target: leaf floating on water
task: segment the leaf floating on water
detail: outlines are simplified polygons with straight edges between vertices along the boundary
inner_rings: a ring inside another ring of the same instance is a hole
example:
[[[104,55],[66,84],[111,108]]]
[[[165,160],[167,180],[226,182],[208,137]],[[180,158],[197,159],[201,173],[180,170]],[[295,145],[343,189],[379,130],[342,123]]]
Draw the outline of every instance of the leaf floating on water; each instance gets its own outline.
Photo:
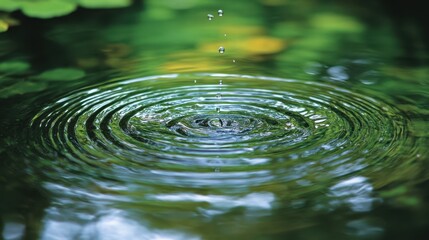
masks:
[[[1,10],[10,12],[13,11],[17,10],[19,8],[20,2],[17,0],[1,0],[0,9]]]
[[[58,69],[49,70],[44,72],[37,76],[35,78],[50,81],[65,81],[76,80],[82,78],[86,75],[85,72],[79,69],[69,68],[56,68]]]
[[[32,17],[41,18],[49,18],[61,16],[66,15],[72,12],[76,9],[76,4],[72,2],[68,1],[48,0],[44,0],[40,1],[26,1],[22,3],[21,9],[25,15]]]
[[[29,69],[31,65],[26,62],[20,61],[7,61],[9,62],[4,62],[0,63],[0,72],[9,73],[16,73],[23,72]]]
[[[81,6],[87,8],[113,8],[126,7],[130,5],[131,5],[132,1],[130,0],[80,0],[78,1]]]
[[[18,95],[35,92],[41,91],[47,88],[48,84],[46,83],[40,83],[30,82],[24,81],[26,82],[19,82],[7,87],[0,90],[0,98],[7,98]]]
[[[21,9],[24,14],[30,17],[41,18],[51,18],[66,15],[76,10],[79,5],[83,7],[90,8],[113,8],[126,7],[132,4],[132,0],[36,0],[1,0],[0,11],[10,12]],[[0,22],[0,32],[8,30],[4,28],[6,26]]]

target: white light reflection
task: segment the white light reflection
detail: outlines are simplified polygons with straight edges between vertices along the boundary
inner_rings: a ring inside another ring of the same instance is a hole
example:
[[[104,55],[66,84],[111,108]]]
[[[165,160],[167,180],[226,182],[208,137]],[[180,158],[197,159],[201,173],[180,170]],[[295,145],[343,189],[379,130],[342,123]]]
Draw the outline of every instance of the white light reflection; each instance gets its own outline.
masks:
[[[4,223],[2,234],[2,239],[7,240],[23,239],[25,231],[25,225],[22,223],[14,221],[6,221],[8,222]],[[1,239],[1,235],[0,237]]]
[[[46,222],[41,239],[48,240],[62,240],[75,239],[90,240],[94,239],[101,240],[117,240],[119,239],[134,240],[197,240],[202,238],[175,230],[168,230],[151,228],[147,227],[136,221],[128,217],[120,211],[116,210],[98,218],[94,221],[87,224],[83,224],[60,221],[58,221],[51,219]]]
[[[274,194],[269,192],[259,192],[257,193],[251,193],[246,195],[242,197],[236,197],[217,195],[204,195],[192,193],[165,194],[152,195],[148,198],[161,201],[180,202],[193,202],[210,203],[213,209],[205,209],[203,210],[206,214],[213,215],[223,214],[230,209],[237,207],[244,207],[250,209],[261,209],[266,210],[271,209],[275,198]]]
[[[368,179],[362,176],[357,176],[352,178],[342,181],[335,185],[330,188],[330,192],[329,195],[333,198],[330,202],[331,206],[336,206],[341,205],[345,203],[350,206],[351,209],[356,212],[366,212],[371,210],[373,203],[376,199],[371,196],[373,189],[372,185],[368,181]]]
[[[338,81],[345,81],[349,79],[349,74],[348,76],[347,70],[345,67],[341,66],[332,66],[334,67],[330,67],[327,71],[330,76],[330,79]]]

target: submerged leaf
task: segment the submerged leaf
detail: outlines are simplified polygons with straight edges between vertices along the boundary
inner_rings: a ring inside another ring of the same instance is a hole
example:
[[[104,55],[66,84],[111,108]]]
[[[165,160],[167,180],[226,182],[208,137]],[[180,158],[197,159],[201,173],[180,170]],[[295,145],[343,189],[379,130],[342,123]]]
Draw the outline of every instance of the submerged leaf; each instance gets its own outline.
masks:
[[[76,4],[72,2],[68,1],[48,0],[43,0],[40,1],[23,2],[21,8],[25,15],[32,17],[41,18],[49,18],[61,16],[66,15],[72,12],[76,9]]]
[[[51,81],[63,81],[76,80],[82,78],[86,75],[85,72],[79,69],[71,68],[56,68],[58,69],[49,70],[42,73],[35,78],[40,79]]]
[[[7,87],[0,90],[0,98],[6,98],[11,97],[16,95],[20,95],[28,93],[36,92],[41,91],[47,88],[48,84],[47,83],[43,83],[27,82],[28,81],[22,82],[22,81]]]
[[[131,4],[131,0],[79,0],[79,4],[83,7],[90,8],[113,8],[126,7],[130,5]]]
[[[28,62],[18,61],[7,61],[9,62],[4,62],[0,63],[0,72],[9,73],[13,73],[22,72],[27,70],[30,68],[30,64],[26,63]]]

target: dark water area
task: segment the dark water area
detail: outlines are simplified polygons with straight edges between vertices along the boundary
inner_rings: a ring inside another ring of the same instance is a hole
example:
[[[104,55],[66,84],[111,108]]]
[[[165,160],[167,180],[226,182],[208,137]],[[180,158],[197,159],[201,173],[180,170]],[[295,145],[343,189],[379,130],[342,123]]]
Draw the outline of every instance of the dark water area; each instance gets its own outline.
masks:
[[[18,12],[11,14],[21,23],[0,35],[0,239],[324,239],[425,239],[429,232],[429,70],[427,17],[419,1],[286,1],[280,0],[188,1],[135,1],[132,6],[118,9],[80,9],[67,16],[45,20],[29,18]],[[220,8],[224,16],[217,15]]]

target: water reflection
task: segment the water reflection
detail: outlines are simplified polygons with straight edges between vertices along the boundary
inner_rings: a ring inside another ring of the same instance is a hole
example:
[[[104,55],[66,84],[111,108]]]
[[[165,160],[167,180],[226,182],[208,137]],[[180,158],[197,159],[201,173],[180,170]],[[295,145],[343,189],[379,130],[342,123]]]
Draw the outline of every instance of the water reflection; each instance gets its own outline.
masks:
[[[274,194],[269,192],[257,192],[253,193],[250,193],[242,197],[238,197],[217,195],[205,195],[190,193],[165,194],[151,195],[147,196],[148,199],[164,201],[171,202],[186,202],[209,203],[212,209],[208,208],[204,208],[213,213],[220,214],[225,213],[233,208],[240,207],[244,207],[250,209],[264,209],[268,210],[272,208],[272,205],[275,200]],[[213,211],[214,208],[218,211]]]
[[[377,225],[366,219],[356,219],[358,220],[353,220],[348,222],[346,226],[348,228],[346,232],[349,236],[350,235],[360,238],[367,239],[376,239],[382,236],[384,229],[381,227]]]
[[[26,228],[25,223],[24,223],[20,221],[12,220],[8,220],[4,223],[2,235],[3,239],[8,240],[14,240],[23,239],[24,235],[25,237],[25,232]]]
[[[370,184],[368,179],[362,176],[357,176],[352,178],[341,181],[335,185],[331,187],[328,195],[332,198],[330,205],[335,207],[340,206],[344,204],[348,205],[354,212],[366,212],[371,211],[374,203],[377,199],[373,197],[373,186]]]
[[[340,81],[345,81],[349,79],[349,75],[347,73],[347,69],[343,66],[335,66],[328,68],[327,72],[329,75],[331,80]]]
[[[163,239],[180,240],[194,240],[201,239],[200,237],[177,230],[171,229],[159,229],[141,224],[145,221],[138,221],[134,220],[124,212],[120,210],[111,209],[106,212],[98,213],[92,220],[85,223],[65,221],[50,219],[51,216],[48,215],[44,225],[43,233],[41,238],[45,240],[68,239],[74,239],[91,240],[95,239],[104,240],[116,240],[120,239],[135,240],[159,240]]]

